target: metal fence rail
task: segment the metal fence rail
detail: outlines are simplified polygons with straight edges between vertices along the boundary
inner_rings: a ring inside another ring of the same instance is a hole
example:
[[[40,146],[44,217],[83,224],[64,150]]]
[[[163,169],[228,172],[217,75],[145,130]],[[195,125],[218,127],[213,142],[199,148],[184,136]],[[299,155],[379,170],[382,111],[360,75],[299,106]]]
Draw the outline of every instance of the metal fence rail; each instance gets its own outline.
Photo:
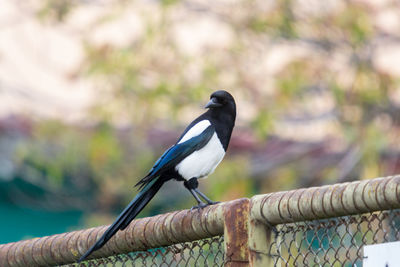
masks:
[[[259,195],[249,199],[241,199],[208,207],[200,211],[179,211],[133,221],[125,231],[120,231],[101,249],[92,254],[91,259],[79,266],[250,266],[362,266],[362,245],[400,240],[400,211],[396,210],[400,207],[400,176],[394,176],[362,181]],[[105,230],[106,226],[1,245],[0,246],[0,266],[46,266],[72,264],[86,251]],[[273,225],[276,231],[270,230]]]

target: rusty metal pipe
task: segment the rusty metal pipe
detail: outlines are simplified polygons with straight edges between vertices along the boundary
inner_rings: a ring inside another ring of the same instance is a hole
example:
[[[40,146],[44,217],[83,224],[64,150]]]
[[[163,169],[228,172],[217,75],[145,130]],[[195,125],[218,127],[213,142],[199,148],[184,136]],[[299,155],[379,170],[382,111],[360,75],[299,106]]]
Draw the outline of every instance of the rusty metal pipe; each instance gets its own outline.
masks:
[[[261,222],[266,222],[272,225],[308,220],[320,219],[371,212],[396,208],[400,208],[400,176],[393,176],[391,177],[379,178],[325,186],[294,190],[285,192],[280,192],[254,196],[251,200],[251,217]]]
[[[184,210],[141,219],[134,220],[124,231],[120,231],[102,248],[92,254],[90,258],[100,258],[108,256],[170,245],[182,242],[188,242],[224,234],[224,224],[223,213],[224,205],[230,205],[231,202],[215,205],[209,206],[201,210]],[[57,265],[73,263],[104,233],[108,226],[102,226],[93,228],[23,241],[0,245],[0,260],[1,266],[42,266]]]

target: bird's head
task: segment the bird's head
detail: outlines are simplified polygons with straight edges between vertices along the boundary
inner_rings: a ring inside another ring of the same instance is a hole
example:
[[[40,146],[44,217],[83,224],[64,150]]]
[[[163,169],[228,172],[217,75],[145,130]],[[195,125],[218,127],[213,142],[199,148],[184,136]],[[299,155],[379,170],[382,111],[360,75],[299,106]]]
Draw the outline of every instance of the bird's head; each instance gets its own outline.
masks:
[[[235,101],[232,95],[226,91],[222,90],[218,90],[218,91],[213,92],[210,97],[210,101],[206,104],[205,108],[214,109],[226,109],[233,108],[235,111],[236,106],[235,105]]]
[[[232,129],[235,123],[236,115],[236,106],[235,101],[232,95],[226,91],[222,90],[219,90],[212,93],[210,97],[210,100],[205,107],[209,109],[205,114],[208,114],[210,117],[220,121],[220,124],[225,125],[223,130]],[[229,135],[230,137],[230,132]]]

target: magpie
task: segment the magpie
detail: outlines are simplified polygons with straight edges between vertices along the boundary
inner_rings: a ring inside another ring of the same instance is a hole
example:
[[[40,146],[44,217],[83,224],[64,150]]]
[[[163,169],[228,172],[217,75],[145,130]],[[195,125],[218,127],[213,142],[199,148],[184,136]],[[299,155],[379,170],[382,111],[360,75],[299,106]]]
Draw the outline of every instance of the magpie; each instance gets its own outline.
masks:
[[[193,121],[187,127],[174,145],[165,151],[163,155],[157,160],[147,175],[134,186],[138,186],[140,191],[135,197],[94,245],[80,258],[78,262],[85,260],[91,253],[101,248],[118,230],[124,230],[159,190],[164,183],[173,179],[178,181],[182,181],[185,188],[190,191],[198,204],[191,209],[197,209],[218,203],[211,200],[198,189],[198,179],[206,177],[213,172],[223,158],[228,147],[235,121],[236,115],[236,105],[233,96],[225,90],[219,90],[211,94],[210,100],[204,108],[209,109]],[[202,202],[203,198],[207,203]]]

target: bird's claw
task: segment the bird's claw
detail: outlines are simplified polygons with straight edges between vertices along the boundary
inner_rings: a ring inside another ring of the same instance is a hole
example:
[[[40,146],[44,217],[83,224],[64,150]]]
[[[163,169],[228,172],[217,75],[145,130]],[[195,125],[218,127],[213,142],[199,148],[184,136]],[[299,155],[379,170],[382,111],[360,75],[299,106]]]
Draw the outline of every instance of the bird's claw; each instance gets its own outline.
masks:
[[[208,202],[208,205],[213,205],[221,203],[220,201],[212,201]]]
[[[210,205],[203,202],[199,202],[197,206],[193,206],[190,210],[190,211],[203,209],[204,208],[208,206],[208,205]]]

